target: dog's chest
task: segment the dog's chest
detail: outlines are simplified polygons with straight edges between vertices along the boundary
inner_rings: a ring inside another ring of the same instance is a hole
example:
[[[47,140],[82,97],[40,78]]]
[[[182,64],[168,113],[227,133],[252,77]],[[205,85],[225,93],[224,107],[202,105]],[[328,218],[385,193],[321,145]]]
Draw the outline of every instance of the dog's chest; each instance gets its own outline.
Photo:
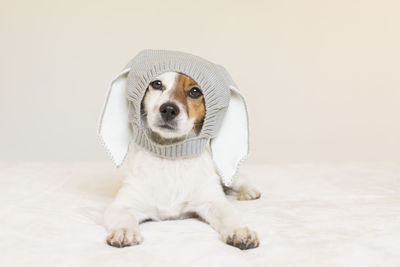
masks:
[[[157,219],[178,218],[184,213],[189,211],[188,207],[191,202],[196,201],[196,197],[204,191],[220,187],[219,178],[215,173],[213,164],[209,155],[205,153],[197,157],[186,159],[180,159],[172,160],[160,158],[140,149],[136,149],[129,160],[130,164],[129,169],[130,173],[129,177],[129,181],[135,189],[135,194],[140,198],[143,205],[146,205],[148,211]]]

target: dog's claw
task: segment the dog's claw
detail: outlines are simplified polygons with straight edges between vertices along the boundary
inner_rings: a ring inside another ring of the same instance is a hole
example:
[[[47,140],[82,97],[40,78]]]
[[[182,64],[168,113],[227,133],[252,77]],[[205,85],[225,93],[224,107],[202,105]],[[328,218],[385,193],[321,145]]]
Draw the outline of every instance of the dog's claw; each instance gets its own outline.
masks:
[[[255,187],[249,186],[241,186],[237,195],[237,199],[240,200],[254,200],[260,198],[261,194]]]
[[[259,241],[256,233],[252,231],[246,227],[242,228],[239,228],[234,230],[230,233],[229,233],[222,235],[222,239],[229,245],[234,246],[242,250],[244,250],[258,247],[259,245]]]
[[[139,244],[143,241],[143,237],[137,232],[131,230],[123,229],[113,230],[112,232],[107,238],[106,240],[107,244],[114,247],[121,248],[134,245]]]

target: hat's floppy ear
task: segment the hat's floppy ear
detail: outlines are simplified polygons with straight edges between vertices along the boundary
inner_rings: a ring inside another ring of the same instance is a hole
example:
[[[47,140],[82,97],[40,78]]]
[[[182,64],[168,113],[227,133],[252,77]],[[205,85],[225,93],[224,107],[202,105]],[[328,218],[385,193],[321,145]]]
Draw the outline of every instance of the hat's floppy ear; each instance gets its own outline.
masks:
[[[128,101],[126,96],[127,78],[130,68],[126,68],[120,73],[117,76],[111,83],[110,87],[103,110],[100,121],[98,132],[102,140],[103,144],[111,156],[114,163],[119,167],[122,163],[128,151],[130,141],[132,140],[132,131],[128,121]]]
[[[217,136],[211,140],[211,150],[214,163],[224,185],[229,186],[232,184],[233,180],[237,175],[238,170],[241,163],[247,156],[249,152],[249,130],[247,109],[245,100],[243,96],[236,87],[230,85],[230,101],[224,118],[221,127]]]

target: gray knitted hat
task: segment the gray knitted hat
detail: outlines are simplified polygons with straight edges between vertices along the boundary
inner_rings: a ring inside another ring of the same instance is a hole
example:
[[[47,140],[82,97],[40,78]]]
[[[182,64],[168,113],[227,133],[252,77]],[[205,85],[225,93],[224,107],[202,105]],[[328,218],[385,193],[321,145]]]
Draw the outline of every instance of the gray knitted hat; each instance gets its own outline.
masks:
[[[237,173],[238,166],[248,153],[248,128],[247,111],[245,101],[228,73],[223,67],[196,56],[182,52],[161,50],[143,50],[128,63],[120,74],[113,80],[100,121],[99,132],[103,142],[117,166],[121,165],[127,153],[131,139],[136,144],[161,157],[173,159],[197,156],[204,151],[209,142],[216,168],[224,184],[229,187]],[[202,128],[198,135],[173,144],[163,145],[153,142],[149,136],[141,115],[141,103],[149,84],[153,79],[161,74],[170,71],[182,73],[192,78],[200,87],[203,92],[206,112]]]

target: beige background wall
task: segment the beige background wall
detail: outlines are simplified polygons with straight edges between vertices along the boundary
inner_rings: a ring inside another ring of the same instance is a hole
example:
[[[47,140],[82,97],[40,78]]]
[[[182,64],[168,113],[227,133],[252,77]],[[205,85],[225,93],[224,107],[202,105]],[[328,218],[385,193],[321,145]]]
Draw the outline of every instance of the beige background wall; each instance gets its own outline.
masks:
[[[226,66],[247,98],[251,116],[252,162],[282,163],[291,162],[400,161],[400,30],[399,1],[319,1],[157,1],[2,1],[0,8],[0,160],[106,160],[107,156],[96,135],[97,123],[109,82],[128,60],[143,48],[158,48],[180,50],[196,54]]]

